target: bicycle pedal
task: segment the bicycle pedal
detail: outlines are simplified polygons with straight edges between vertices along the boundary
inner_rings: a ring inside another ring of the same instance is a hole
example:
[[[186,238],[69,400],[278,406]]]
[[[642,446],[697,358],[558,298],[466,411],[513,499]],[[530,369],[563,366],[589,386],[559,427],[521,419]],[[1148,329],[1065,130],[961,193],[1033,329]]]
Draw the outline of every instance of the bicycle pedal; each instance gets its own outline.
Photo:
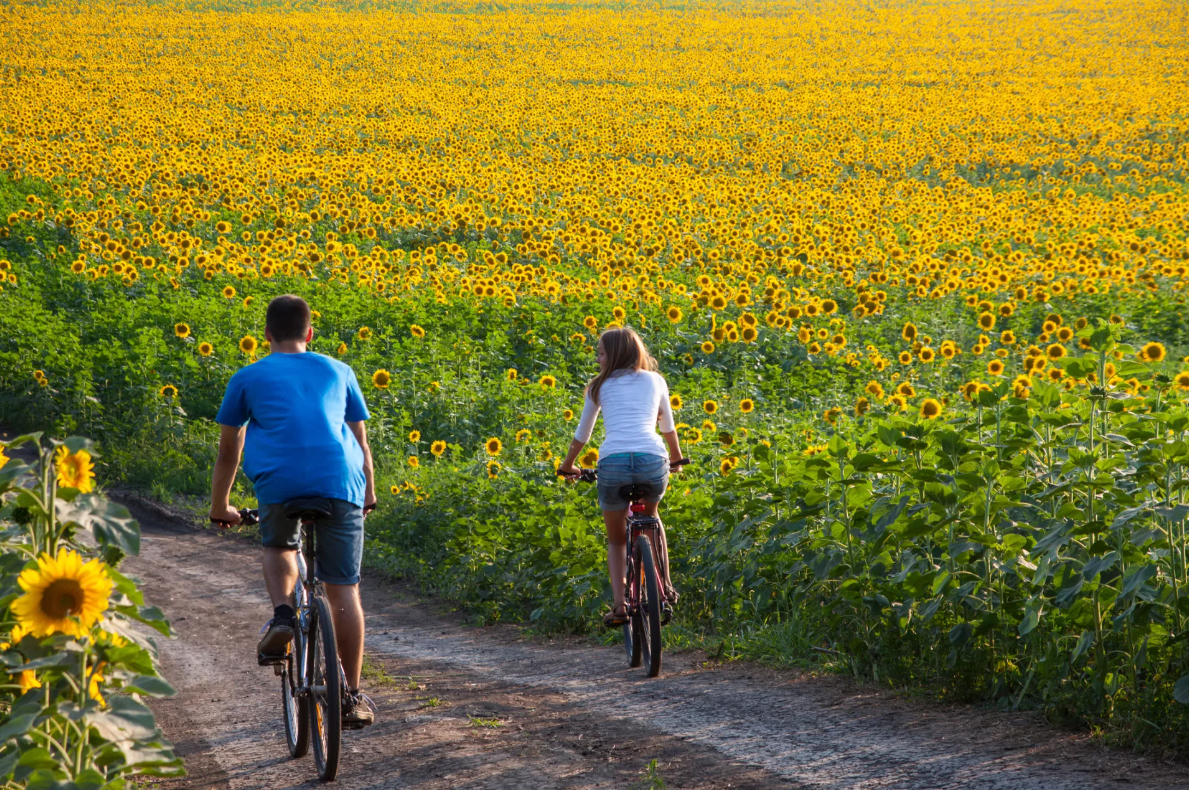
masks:
[[[258,666],[272,666],[282,668],[287,657],[287,655],[283,655],[279,656],[262,654],[258,653]]]

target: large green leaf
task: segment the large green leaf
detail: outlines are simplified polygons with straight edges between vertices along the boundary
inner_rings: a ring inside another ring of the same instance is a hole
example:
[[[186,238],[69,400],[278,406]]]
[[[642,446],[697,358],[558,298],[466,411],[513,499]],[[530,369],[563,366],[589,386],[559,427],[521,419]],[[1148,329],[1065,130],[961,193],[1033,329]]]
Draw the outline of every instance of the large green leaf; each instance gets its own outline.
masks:
[[[1189,705],[1189,675],[1185,675],[1178,680],[1174,687],[1174,699],[1181,704]]]
[[[65,523],[74,523],[83,528],[91,530],[97,542],[102,546],[114,546],[129,555],[138,555],[140,546],[140,527],[125,507],[94,494],[84,494],[77,497],[71,502],[58,502],[56,506],[59,520]]]

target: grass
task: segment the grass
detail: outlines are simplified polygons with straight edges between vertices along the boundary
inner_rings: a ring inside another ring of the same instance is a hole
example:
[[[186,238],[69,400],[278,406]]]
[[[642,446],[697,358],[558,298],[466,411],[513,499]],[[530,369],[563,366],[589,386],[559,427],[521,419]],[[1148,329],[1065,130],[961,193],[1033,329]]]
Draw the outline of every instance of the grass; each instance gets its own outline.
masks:
[[[502,722],[496,718],[485,718],[468,715],[471,728],[480,728],[495,729],[502,726]]]
[[[373,686],[384,688],[395,688],[397,685],[397,680],[386,672],[382,664],[376,661],[372,656],[364,654],[361,672],[361,678]]]

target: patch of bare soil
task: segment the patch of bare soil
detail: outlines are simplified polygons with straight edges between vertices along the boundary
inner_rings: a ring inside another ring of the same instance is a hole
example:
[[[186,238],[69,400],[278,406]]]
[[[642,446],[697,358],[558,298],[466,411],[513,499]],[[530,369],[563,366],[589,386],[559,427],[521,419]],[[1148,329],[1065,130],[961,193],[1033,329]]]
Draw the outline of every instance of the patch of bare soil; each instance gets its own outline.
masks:
[[[981,788],[1011,790],[1098,790],[1106,788],[1189,788],[1184,770],[1100,746],[1085,736],[1056,731],[1035,717],[908,701],[835,678],[815,678],[748,664],[707,665],[700,654],[667,655],[663,676],[653,680],[627,666],[623,651],[578,640],[528,641],[514,627],[471,629],[400,586],[365,578],[370,680],[363,685],[380,708],[375,726],[346,734],[338,786],[349,788],[627,788],[639,779],[646,763],[655,759],[669,788]],[[291,788],[319,786],[311,759],[289,760],[281,723],[279,680],[253,660],[259,627],[270,613],[260,576],[258,549],[240,538],[195,528],[160,506],[124,499],[142,523],[144,548],[125,568],[143,580],[147,596],[171,617],[180,637],[160,644],[165,674],[180,692],[176,698],[153,703],[164,729],[186,760],[190,776],[162,788]]]

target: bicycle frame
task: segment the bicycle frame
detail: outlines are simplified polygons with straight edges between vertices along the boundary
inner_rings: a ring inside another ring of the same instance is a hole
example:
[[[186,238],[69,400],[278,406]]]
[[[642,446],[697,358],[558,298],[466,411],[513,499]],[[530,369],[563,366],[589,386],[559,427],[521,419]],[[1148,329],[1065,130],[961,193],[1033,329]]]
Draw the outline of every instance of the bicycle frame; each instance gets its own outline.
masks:
[[[298,576],[294,590],[295,608],[297,615],[297,624],[303,636],[303,646],[308,639],[312,608],[311,601],[314,596],[326,596],[321,582],[317,580],[314,571],[316,564],[314,542],[313,521],[302,520],[298,536],[299,544],[297,554]],[[297,651],[296,662],[296,676],[304,681],[308,677],[306,664],[308,660],[308,651],[304,650]],[[296,688],[297,695],[309,698],[314,692],[326,690],[324,688],[301,685]],[[350,688],[340,659],[338,666],[340,685],[342,689]]]
[[[640,534],[647,534],[657,567],[660,567],[659,557],[660,549],[659,541],[660,521],[658,517],[643,515],[644,504],[632,502],[626,524],[627,549],[626,568],[627,583],[624,592],[625,612],[629,617],[638,611],[641,598],[640,587],[640,576],[635,566],[636,562],[633,549]],[[662,591],[662,600],[666,600]]]

